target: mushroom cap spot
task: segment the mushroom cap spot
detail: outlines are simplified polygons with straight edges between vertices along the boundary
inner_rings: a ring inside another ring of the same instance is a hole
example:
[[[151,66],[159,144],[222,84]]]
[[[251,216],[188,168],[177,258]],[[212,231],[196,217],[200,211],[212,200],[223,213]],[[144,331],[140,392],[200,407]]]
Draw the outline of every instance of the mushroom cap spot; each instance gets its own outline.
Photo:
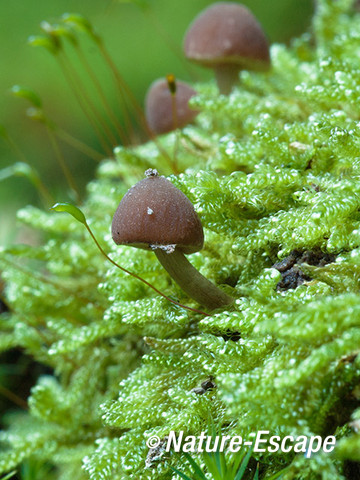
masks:
[[[223,64],[233,63],[244,69],[267,70],[270,65],[270,56],[268,43],[261,26],[252,13],[245,6],[230,2],[219,2],[212,5],[199,14],[190,25],[185,36],[184,45],[185,54],[188,59],[207,67],[213,68]]]
[[[163,246],[176,244],[176,248],[187,254],[202,250],[204,239],[203,229],[199,218],[190,200],[166,178],[161,176],[152,176],[144,179],[133,186],[123,197],[114,215],[112,223],[112,238],[116,244],[123,244],[150,250],[158,245]],[[150,216],[148,213],[148,207],[154,212]]]
[[[154,133],[159,134],[170,132],[176,128],[181,128],[192,122],[199,112],[196,110],[190,109],[188,103],[191,97],[197,93],[193,88],[184,82],[177,80],[175,97],[176,107],[176,127],[173,112],[173,99],[167,81],[163,79],[158,79],[151,84],[147,93],[145,101],[145,113],[147,122],[149,127]]]

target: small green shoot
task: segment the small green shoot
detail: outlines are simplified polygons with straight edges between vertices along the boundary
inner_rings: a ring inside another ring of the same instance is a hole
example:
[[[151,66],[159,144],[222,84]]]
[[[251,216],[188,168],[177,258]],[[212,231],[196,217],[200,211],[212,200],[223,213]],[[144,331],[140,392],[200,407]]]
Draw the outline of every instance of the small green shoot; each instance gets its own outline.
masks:
[[[103,157],[103,155],[74,137],[67,132],[57,126],[55,122],[48,117],[43,110],[41,98],[33,91],[25,87],[15,85],[9,90],[16,98],[22,98],[30,102],[32,106],[26,110],[27,116],[32,119],[45,125],[55,133],[60,138],[65,142],[96,161],[100,161]],[[3,137],[14,148],[13,143],[9,137],[5,128],[0,124],[0,137]]]
[[[0,480],[9,480],[14,477],[14,474],[15,476],[17,472],[15,471],[11,471],[13,472],[10,472],[6,475],[3,477],[2,476]]]
[[[130,136],[134,134],[133,127],[131,123],[131,114],[136,114],[138,124],[148,133],[147,125],[143,111],[132,91],[124,79],[106,48],[101,38],[94,30],[90,22],[82,16],[78,14],[72,14],[66,13],[61,18],[62,22],[72,27],[78,32],[84,32],[91,40],[95,42],[104,61],[110,70],[114,78],[119,96],[120,104],[122,110],[127,124],[127,129]]]
[[[79,222],[86,226],[87,226],[87,223],[85,215],[83,213],[80,209],[73,205],[68,203],[57,203],[50,209],[59,212],[65,212],[71,215]]]
[[[253,444],[246,452],[244,445],[234,456],[233,460],[230,462],[226,460],[225,452],[220,452],[218,448],[215,452],[204,452],[202,456],[203,461],[206,467],[205,472],[201,467],[191,456],[189,453],[183,453],[192,470],[191,477],[175,468],[171,467],[172,470],[185,480],[208,480],[206,473],[211,475],[211,480],[241,480],[243,479],[253,452]],[[221,437],[217,432],[216,426],[212,417],[210,417],[209,420],[208,433],[208,437],[211,437],[213,444],[221,445]],[[257,469],[252,480],[258,480],[258,467]]]
[[[16,85],[12,87],[11,91],[14,96],[28,100],[32,106],[28,112],[28,116],[44,124],[51,144],[54,150],[56,157],[65,177],[70,188],[74,193],[77,200],[80,200],[80,195],[73,177],[65,161],[56,138],[54,134],[54,130],[53,126],[44,113],[42,107],[42,103],[40,97],[30,89]]]
[[[45,463],[38,459],[33,457],[29,457],[22,464],[20,470],[20,476],[21,480],[49,480],[53,478],[52,472],[53,470],[51,464]]]
[[[97,43],[101,43],[102,42],[101,38],[95,31],[91,24],[86,18],[79,14],[70,13],[66,13],[62,15],[61,20],[63,23],[71,26],[78,30],[78,31],[86,33],[91,39]]]
[[[74,47],[78,46],[78,41],[76,37],[69,27],[65,25],[51,24],[46,21],[40,23],[40,28],[47,34],[55,37],[60,44],[61,39],[65,38],[69,40]]]
[[[15,85],[11,88],[11,92],[14,96],[28,100],[33,106],[38,108],[41,109],[42,107],[42,103],[41,99],[36,93],[29,89],[21,86],[19,85]]]
[[[54,41],[53,37],[51,37],[43,35],[33,35],[28,38],[28,44],[32,46],[39,46],[44,48],[54,55],[57,55],[59,51],[60,45],[59,45]]]
[[[107,142],[101,129],[105,131],[105,137],[111,138],[113,147],[116,142],[109,128],[99,115],[97,110],[93,102],[93,96],[87,92],[85,85],[71,61],[62,42],[65,38],[70,41],[75,50],[79,50],[79,43],[74,32],[71,27],[71,24],[55,24],[53,25],[45,21],[41,23],[41,28],[45,35],[35,36],[30,37],[28,44],[35,46],[45,47],[51,54],[55,55],[66,80],[69,84],[80,106],[95,132],[105,152],[110,156],[112,151]],[[76,192],[73,184],[72,189]],[[54,141],[51,140],[54,146]],[[58,157],[58,152],[55,153]]]
[[[0,170],[0,181],[4,181],[13,176],[24,177],[28,179],[42,195],[46,204],[48,204],[53,201],[51,196],[46,188],[43,184],[38,174],[34,168],[28,164],[23,162],[19,162]]]
[[[214,453],[205,452],[203,455],[203,460],[206,466],[206,472],[202,470],[200,465],[192,458],[190,454],[184,453],[186,459],[193,471],[189,476],[183,472],[171,467],[172,470],[185,480],[209,480],[205,473],[211,474],[211,480],[242,480],[246,472],[252,453],[252,447],[246,454],[242,451],[239,452],[233,463],[227,463],[224,453],[218,451]],[[258,466],[252,480],[258,480],[259,471]]]

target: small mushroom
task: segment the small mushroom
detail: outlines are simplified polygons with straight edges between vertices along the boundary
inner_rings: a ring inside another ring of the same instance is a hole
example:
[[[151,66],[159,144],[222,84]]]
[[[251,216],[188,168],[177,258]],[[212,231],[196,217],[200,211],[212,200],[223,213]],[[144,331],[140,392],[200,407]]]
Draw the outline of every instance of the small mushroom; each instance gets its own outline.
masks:
[[[270,57],[268,43],[261,26],[254,16],[245,6],[231,2],[218,2],[207,8],[196,17],[186,32],[184,43],[185,56],[190,60],[203,66],[214,69],[217,82],[220,93],[229,94],[233,86],[238,80],[238,74],[241,69],[260,70],[267,70],[270,66]]]
[[[230,304],[235,300],[226,294],[196,270],[184,255],[202,250],[204,239],[203,229],[199,218],[188,198],[166,178],[158,175],[157,171],[151,169],[144,173],[148,176],[136,184],[127,192],[121,201],[114,215],[112,223],[112,237],[115,243],[148,250],[153,250],[161,264],[177,284],[192,298],[209,309],[213,309]],[[149,210],[153,211],[151,215],[147,214]]]
[[[145,114],[147,123],[152,132],[158,134],[167,133],[177,128],[181,128],[192,122],[199,112],[190,108],[188,104],[190,98],[197,93],[193,88],[184,82],[176,80],[176,90],[173,94],[170,90],[167,79],[158,79],[152,83],[147,93],[145,101]],[[175,102],[175,112],[174,106],[173,102]]]

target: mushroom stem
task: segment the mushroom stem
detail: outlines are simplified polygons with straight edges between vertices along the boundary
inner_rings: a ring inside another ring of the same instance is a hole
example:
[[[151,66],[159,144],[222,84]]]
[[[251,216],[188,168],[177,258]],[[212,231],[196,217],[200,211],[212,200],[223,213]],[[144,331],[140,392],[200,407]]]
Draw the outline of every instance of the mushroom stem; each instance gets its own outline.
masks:
[[[176,249],[170,254],[160,248],[156,248],[154,251],[159,261],[168,273],[173,279],[182,289],[186,293],[192,298],[202,305],[206,306],[210,310],[212,310],[232,303],[234,299],[226,294],[206,278],[187,260],[185,256],[180,250]]]
[[[230,94],[233,87],[239,80],[239,73],[240,69],[238,65],[230,64],[223,64],[219,65],[214,68],[216,80],[218,87],[220,93],[226,95]]]

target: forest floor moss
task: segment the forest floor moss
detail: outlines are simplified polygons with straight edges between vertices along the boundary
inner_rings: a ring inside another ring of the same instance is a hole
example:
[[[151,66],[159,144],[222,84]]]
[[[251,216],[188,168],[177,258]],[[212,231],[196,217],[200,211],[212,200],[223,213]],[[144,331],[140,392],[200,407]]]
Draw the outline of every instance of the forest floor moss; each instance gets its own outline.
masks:
[[[208,429],[210,415],[221,434],[246,436],[259,430],[268,430],[274,435],[336,435],[338,444],[332,454],[317,453],[308,458],[300,453],[253,454],[259,463],[261,480],[285,468],[282,479],[355,479],[359,473],[360,451],[360,355],[360,50],[359,15],[348,0],[320,0],[311,32],[294,41],[291,47],[272,45],[272,70],[266,74],[241,73],[240,82],[230,96],[219,96],[213,83],[195,85],[199,93],[191,102],[200,112],[195,125],[159,138],[163,149],[172,157],[175,143],[179,175],[171,175],[171,164],[152,141],[137,148],[116,148],[116,159],[102,162],[95,180],[88,185],[87,196],[81,208],[98,240],[112,258],[185,305],[197,307],[168,277],[152,253],[113,244],[110,233],[111,218],[123,194],[150,168],[157,168],[191,199],[205,227],[205,249],[189,257],[194,266],[236,299],[234,305],[206,316],[177,307],[106,262],[81,224],[70,216],[28,207],[18,211],[19,221],[43,233],[44,244],[37,247],[18,245],[1,250],[0,262],[10,313],[0,314],[0,352],[17,347],[55,372],[41,377],[31,391],[28,413],[7,415],[8,428],[1,432],[0,472],[5,473],[29,458],[57,467],[47,478],[104,480],[176,478],[168,467],[183,464],[180,455],[161,458],[146,469],[146,438],[155,434],[164,439],[171,430],[196,435]],[[215,387],[200,395],[192,390],[211,377]]]

